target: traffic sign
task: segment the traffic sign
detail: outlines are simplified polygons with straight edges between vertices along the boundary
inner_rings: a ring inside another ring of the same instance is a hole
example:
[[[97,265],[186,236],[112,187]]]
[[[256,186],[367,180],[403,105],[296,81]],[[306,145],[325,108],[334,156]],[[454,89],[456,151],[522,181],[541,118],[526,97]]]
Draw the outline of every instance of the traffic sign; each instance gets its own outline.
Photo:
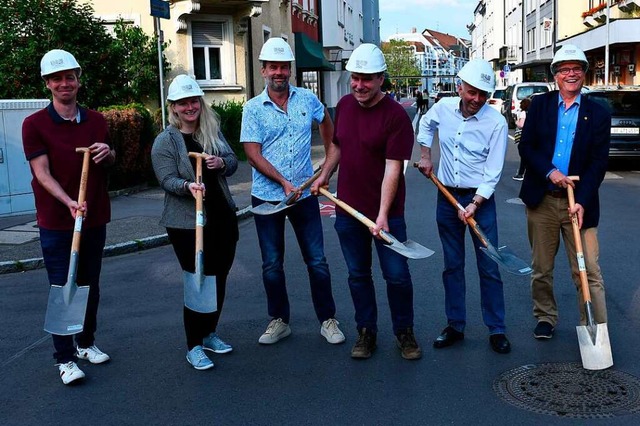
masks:
[[[509,64],[505,64],[503,68],[503,71],[506,73],[510,72],[510,66]]]
[[[170,19],[170,7],[169,2],[161,0],[150,0],[150,12],[151,16],[157,17],[157,18]]]

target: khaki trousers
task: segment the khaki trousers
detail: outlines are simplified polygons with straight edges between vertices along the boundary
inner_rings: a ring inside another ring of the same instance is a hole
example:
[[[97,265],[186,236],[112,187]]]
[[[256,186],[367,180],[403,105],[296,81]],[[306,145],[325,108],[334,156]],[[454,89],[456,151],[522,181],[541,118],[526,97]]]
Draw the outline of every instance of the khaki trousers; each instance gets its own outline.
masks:
[[[586,317],[579,276],[575,245],[571,221],[568,212],[568,198],[555,198],[546,194],[541,204],[534,209],[526,208],[529,241],[532,249],[532,274],[531,291],[533,302],[533,315],[539,321],[547,321],[555,327],[558,321],[558,312],[556,300],[554,296],[554,282],[553,275],[555,258],[560,244],[560,235],[562,235],[568,259],[571,265],[572,277],[577,290],[577,299],[580,312],[580,325],[586,325]],[[596,323],[607,323],[607,318],[604,284],[598,262],[599,254],[599,248],[597,236],[597,227],[580,230],[581,235],[589,287]]]

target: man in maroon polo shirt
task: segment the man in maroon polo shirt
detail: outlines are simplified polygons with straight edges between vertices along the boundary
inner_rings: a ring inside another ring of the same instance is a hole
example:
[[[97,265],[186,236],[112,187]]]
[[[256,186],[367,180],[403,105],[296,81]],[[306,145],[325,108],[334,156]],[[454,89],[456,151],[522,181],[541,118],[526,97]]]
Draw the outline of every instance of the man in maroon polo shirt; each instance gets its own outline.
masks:
[[[64,285],[67,277],[75,218],[78,211],[85,213],[77,276],[78,284],[90,286],[90,290],[83,331],[75,335],[76,348],[73,336],[52,335],[55,351],[54,355],[63,384],[69,384],[86,377],[76,364],[78,358],[97,364],[108,361],[110,357],[95,346],[94,337],[99,299],[99,279],[106,234],[106,225],[110,220],[110,203],[107,191],[107,167],[115,162],[115,151],[110,147],[107,123],[101,114],[81,107],[76,101],[80,83],[81,67],[70,52],[55,49],[45,54],[41,61],[41,75],[52,94],[52,101],[48,107],[33,114],[25,119],[22,131],[24,151],[33,175],[32,186],[34,194],[43,257],[51,285]],[[79,190],[82,167],[82,156],[74,152],[77,147],[89,147],[92,159],[87,186],[86,200],[81,206],[76,199]]]

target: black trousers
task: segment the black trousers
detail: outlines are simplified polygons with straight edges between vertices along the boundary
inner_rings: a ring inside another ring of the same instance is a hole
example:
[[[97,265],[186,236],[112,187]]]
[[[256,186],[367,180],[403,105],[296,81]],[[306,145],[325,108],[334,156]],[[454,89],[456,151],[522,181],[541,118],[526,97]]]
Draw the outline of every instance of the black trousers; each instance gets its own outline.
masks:
[[[190,310],[185,306],[183,310],[184,325],[187,341],[188,351],[198,345],[202,345],[203,339],[216,330],[224,302],[226,289],[227,277],[235,256],[237,241],[237,222],[235,226],[236,233],[222,232],[220,227],[216,228],[207,226],[204,227],[204,274],[216,277],[217,311],[212,313],[201,313]],[[182,270],[193,273],[195,269],[195,229],[185,229],[167,228],[168,237],[174,249]]]

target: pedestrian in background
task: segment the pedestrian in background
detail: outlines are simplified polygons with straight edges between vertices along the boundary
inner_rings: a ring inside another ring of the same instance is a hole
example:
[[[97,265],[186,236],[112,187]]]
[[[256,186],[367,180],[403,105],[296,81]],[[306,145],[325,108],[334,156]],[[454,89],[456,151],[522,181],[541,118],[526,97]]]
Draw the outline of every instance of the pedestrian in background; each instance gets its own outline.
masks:
[[[290,85],[291,64],[294,60],[293,52],[285,40],[275,37],[266,41],[259,55],[266,84],[264,92],[245,103],[242,120],[241,139],[249,162],[253,166],[252,203],[254,207],[266,202],[277,203],[293,192],[298,193],[296,203],[285,210],[269,215],[255,215],[254,219],[262,257],[262,275],[268,303],[268,313],[271,318],[266,330],[259,339],[260,344],[273,344],[290,335],[290,310],[284,270],[285,236],[286,218],[291,223],[308,270],[313,303],[317,319],[321,324],[320,333],[331,344],[343,343],[345,339],[335,318],[336,309],[331,286],[331,276],[324,252],[323,233],[318,199],[310,194],[308,190],[301,192],[298,188],[314,174],[311,158],[311,134],[313,121],[319,123],[319,130],[325,146],[329,145],[333,131],[333,124],[325,107],[311,91]]]
[[[198,191],[207,192],[203,203],[206,221],[203,230],[204,253],[203,270],[205,276],[215,276],[217,311],[210,313],[195,312],[184,305],[183,314],[188,351],[186,356],[187,360],[195,369],[202,370],[211,368],[215,365],[204,352],[205,350],[220,354],[232,351],[232,346],[223,341],[216,332],[225,297],[228,274],[234,260],[239,233],[236,214],[236,207],[229,190],[226,178],[234,174],[238,166],[237,157],[226,141],[220,129],[220,117],[204,102],[204,93],[193,78],[186,75],[177,75],[169,87],[167,99],[170,125],[158,135],[152,147],[151,158],[156,176],[165,193],[164,209],[159,223],[166,227],[168,236],[183,271],[191,273],[195,272],[195,226],[196,222],[195,199]],[[196,160],[188,156],[189,151],[209,154],[203,169],[202,183],[196,182],[195,166]]]
[[[418,89],[416,89],[414,95],[415,95],[416,103],[417,110],[418,114],[423,114],[424,102],[423,95],[422,97],[422,92]]]
[[[442,193],[438,193],[436,217],[444,255],[444,270],[442,276],[445,292],[445,311],[448,324],[434,342],[434,348],[443,348],[463,340],[466,323],[465,234],[467,219],[473,216],[493,245],[498,246],[498,232],[494,192],[502,172],[506,152],[508,128],[504,117],[486,104],[487,98],[495,88],[495,76],[491,65],[486,60],[476,59],[468,62],[457,75],[461,80],[457,90],[460,97],[444,98],[433,106],[421,120],[417,140],[421,147],[420,171],[428,177],[433,170],[431,147],[437,129],[440,148],[440,159],[437,177],[465,209],[463,213],[452,206]],[[488,328],[490,345],[494,351],[503,354],[510,352],[511,346],[505,334],[505,313],[503,285],[497,264],[481,251],[482,243],[470,229],[479,274],[482,314],[484,322]]]
[[[385,95],[381,88],[387,66],[381,50],[373,44],[361,44],[351,55],[346,67],[351,73],[351,94],[346,95],[337,103],[335,133],[320,176],[311,189],[316,194],[319,187],[327,185],[331,173],[339,164],[340,170],[337,186],[338,194],[342,200],[375,222],[375,228],[369,229],[337,206],[335,226],[348,270],[348,282],[354,306],[358,338],[350,353],[353,358],[365,359],[370,357],[377,346],[377,306],[372,271],[372,242],[374,243],[385,281],[394,334],[403,358],[412,360],[421,358],[421,350],[414,336],[413,286],[406,257],[386,247],[379,235],[380,229],[389,232],[401,241],[406,241],[406,225],[404,217],[405,191],[404,162],[411,157],[414,135],[411,122],[403,107]]]
[[[32,186],[35,198],[36,214],[43,257],[50,285],[63,286],[67,279],[75,220],[79,211],[84,212],[82,240],[78,257],[77,284],[90,286],[83,330],[75,336],[52,335],[55,350],[54,355],[62,382],[67,385],[84,378],[85,374],[77,365],[78,358],[97,364],[106,362],[111,358],[95,346],[95,334],[97,327],[97,314],[100,296],[99,280],[106,237],[106,225],[110,220],[110,202],[107,190],[107,168],[115,163],[115,152],[110,145],[107,123],[100,113],[84,108],[78,104],[77,100],[82,70],[74,56],[67,51],[55,49],[46,53],[41,59],[41,75],[52,96],[52,101],[48,107],[26,118],[23,124],[22,135],[24,150],[33,175]],[[74,151],[80,147],[89,147],[92,159],[89,170],[85,203],[80,205],[76,199],[79,192],[82,171],[83,157]]]
[[[532,251],[532,284],[533,314],[537,321],[533,336],[538,339],[551,339],[558,320],[558,311],[554,291],[553,271],[561,233],[576,287],[582,326],[586,323],[575,244],[570,215],[577,215],[583,246],[585,264],[596,323],[607,323],[607,316],[604,283],[598,261],[599,249],[597,234],[600,212],[598,191],[606,173],[609,150],[611,118],[609,112],[599,104],[580,95],[588,65],[586,55],[574,45],[563,45],[554,56],[550,67],[559,90],[535,96],[530,106],[519,146],[519,151],[527,169],[520,192],[520,197],[526,206],[528,233]],[[575,206],[570,210],[566,190],[568,186],[575,187]],[[574,183],[568,175],[580,176],[579,182]]]
[[[520,106],[521,110],[518,114],[518,118],[516,122],[516,130],[514,136],[514,143],[517,144],[520,142],[522,131],[526,118],[528,109],[531,103],[531,98],[526,98],[521,101]],[[513,180],[522,181],[526,170],[524,164],[523,160],[521,158],[517,172],[515,176],[513,176]]]

